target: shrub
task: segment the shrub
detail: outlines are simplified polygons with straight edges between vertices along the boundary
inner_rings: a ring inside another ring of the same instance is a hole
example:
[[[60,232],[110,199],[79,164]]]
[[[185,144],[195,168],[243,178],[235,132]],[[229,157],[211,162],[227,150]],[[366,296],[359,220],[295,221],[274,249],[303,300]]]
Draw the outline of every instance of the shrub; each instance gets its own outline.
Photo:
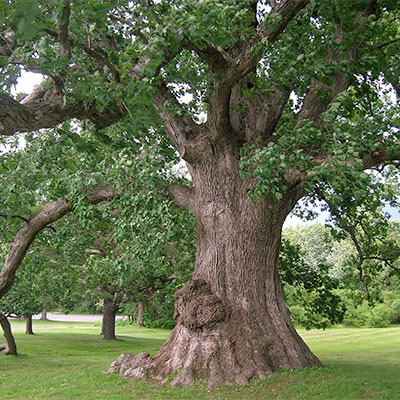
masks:
[[[343,320],[344,324],[351,325],[357,327],[366,326],[369,317],[370,309],[369,304],[365,301],[359,305],[352,303],[348,302],[346,305],[346,309]]]
[[[377,328],[386,327],[390,325],[392,315],[392,311],[390,307],[386,304],[382,303],[374,306],[370,311],[369,316],[367,320],[367,326]]]
[[[400,324],[400,299],[397,299],[393,301],[390,306],[392,312],[391,319],[391,323],[394,324]]]
[[[152,321],[147,321],[145,324],[146,327],[151,328],[171,329],[175,328],[176,324],[176,321],[172,319],[164,318],[165,319],[160,319]]]

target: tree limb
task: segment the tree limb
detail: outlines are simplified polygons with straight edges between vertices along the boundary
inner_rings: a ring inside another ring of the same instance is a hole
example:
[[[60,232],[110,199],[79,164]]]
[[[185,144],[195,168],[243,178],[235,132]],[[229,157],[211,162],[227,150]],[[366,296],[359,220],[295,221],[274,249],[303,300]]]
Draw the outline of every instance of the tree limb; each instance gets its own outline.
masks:
[[[69,22],[71,9],[69,0],[64,0],[63,6],[60,15],[57,20],[58,36],[60,44],[60,53],[61,57],[67,59],[71,58],[71,42],[69,38],[69,31],[68,33],[69,26]]]
[[[179,111],[185,111],[181,105],[163,82],[158,87],[157,93],[154,99],[154,104],[160,111],[160,117],[164,120],[166,129],[172,142],[182,158],[184,157],[187,151],[187,142],[195,137],[202,130],[202,126],[196,124],[190,117],[180,116],[174,116],[174,109],[176,114]]]
[[[63,122],[73,118],[82,119],[89,119],[94,123],[102,127],[106,127],[120,120],[123,115],[119,110],[109,108],[100,112],[96,109],[95,105],[85,108],[82,101],[66,105],[63,104],[63,96],[57,88],[46,90],[44,82],[36,88],[32,94],[20,102],[5,94],[0,94],[0,135],[10,136],[16,133],[29,132],[44,128],[51,128]]]
[[[229,106],[232,87],[243,77],[248,73],[256,68],[257,64],[264,54],[264,50],[262,46],[257,49],[261,42],[273,43],[284,30],[291,20],[308,4],[310,0],[283,0],[270,12],[269,17],[274,17],[278,20],[271,26],[260,28],[254,37],[250,37],[241,50],[238,55],[233,57],[221,78],[216,78],[214,84],[214,91],[210,99],[209,116],[209,124],[217,137],[221,136],[226,136],[231,129],[229,118]]]

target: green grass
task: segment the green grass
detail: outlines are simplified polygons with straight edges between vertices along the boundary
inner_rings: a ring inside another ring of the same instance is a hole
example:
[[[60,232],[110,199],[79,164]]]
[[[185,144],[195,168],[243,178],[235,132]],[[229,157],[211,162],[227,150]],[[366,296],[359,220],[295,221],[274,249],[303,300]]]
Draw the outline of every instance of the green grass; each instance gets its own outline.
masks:
[[[0,355],[0,399],[63,399],[119,399],[151,400],[164,399],[244,399],[248,400],[267,399],[296,400],[357,399],[400,400],[400,327],[380,329],[364,329],[336,328],[323,331],[300,331],[302,336],[324,364],[326,368],[311,368],[301,371],[281,371],[263,380],[255,381],[244,387],[221,387],[208,391],[200,384],[187,388],[177,388],[152,386],[142,382],[127,382],[119,375],[102,376],[102,372],[123,352],[138,352],[145,350],[154,355],[170,332],[162,330],[140,329],[129,327],[117,327],[117,333],[121,342],[104,342],[100,340],[98,323],[73,323],[36,321],[37,326],[47,326],[52,329],[36,329],[36,336],[25,335],[23,330],[13,330],[21,353],[18,357]],[[22,321],[12,321],[13,325],[23,325]],[[68,325],[69,329],[56,328]]]

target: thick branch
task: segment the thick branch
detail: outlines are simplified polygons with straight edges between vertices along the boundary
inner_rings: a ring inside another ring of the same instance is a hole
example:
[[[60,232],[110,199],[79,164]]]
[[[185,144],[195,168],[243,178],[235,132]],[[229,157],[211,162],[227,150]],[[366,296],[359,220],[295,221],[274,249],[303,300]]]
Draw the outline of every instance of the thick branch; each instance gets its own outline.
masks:
[[[107,109],[101,112],[97,111],[94,105],[86,109],[81,101],[67,105],[63,105],[63,95],[56,89],[46,90],[43,84],[20,103],[8,95],[0,94],[0,135],[10,136],[19,132],[29,132],[44,128],[50,128],[56,126],[60,123],[73,118],[82,119],[89,119],[94,123],[102,127],[106,127],[120,120],[123,114],[118,110]]]
[[[20,229],[11,245],[3,267],[0,273],[0,299],[12,288],[16,272],[23,260],[30,246],[38,234],[52,223],[60,219],[74,209],[73,205],[65,200],[61,199],[58,201],[46,204],[41,211],[22,228]],[[112,187],[100,185],[98,187],[87,192],[88,201],[93,204],[109,200],[113,197]]]
[[[216,136],[225,135],[230,131],[229,112],[229,106],[232,87],[244,76],[251,71],[255,69],[259,61],[264,54],[264,50],[260,44],[262,42],[273,43],[284,30],[291,20],[308,4],[310,0],[288,0],[280,2],[271,12],[270,17],[275,17],[277,22],[270,26],[259,30],[255,37],[249,39],[237,56],[234,57],[221,79],[216,79],[215,84],[215,89],[210,100],[209,119],[209,123],[213,131]]]
[[[396,161],[400,160],[400,154],[396,155],[392,155],[383,147],[381,150],[372,152],[373,153],[363,155],[362,158],[362,162],[363,168],[364,170],[369,169],[373,167],[381,165],[381,164],[393,161],[393,162]]]
[[[256,36],[251,40],[249,40],[247,44],[234,61],[224,80],[231,86],[241,78],[256,67],[258,62],[264,53],[264,49],[260,48],[257,52],[255,46],[261,42],[268,43],[273,43],[277,39],[287,26],[298,14],[301,10],[307,6],[310,0],[283,0],[273,8],[266,21],[263,25],[265,27],[259,29]],[[273,17],[275,23],[268,25],[268,19]]]
[[[175,97],[169,90],[165,84],[162,84],[158,86],[158,91],[154,99],[154,104],[160,111],[160,117],[164,120],[166,129],[173,144],[180,154],[181,158],[185,156],[187,148],[187,141],[197,135],[202,128],[201,125],[195,124],[193,120],[189,117],[173,115],[174,112],[181,111],[183,107],[179,103]]]

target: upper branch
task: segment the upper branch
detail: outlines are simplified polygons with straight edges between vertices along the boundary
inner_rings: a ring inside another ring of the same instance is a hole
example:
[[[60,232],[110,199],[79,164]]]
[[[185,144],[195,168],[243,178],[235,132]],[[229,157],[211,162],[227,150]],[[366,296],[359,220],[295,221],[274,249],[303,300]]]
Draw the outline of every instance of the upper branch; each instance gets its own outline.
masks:
[[[232,62],[232,64],[222,80],[224,81],[225,85],[232,85],[245,75],[256,67],[264,52],[263,48],[257,49],[256,45],[262,42],[269,43],[274,43],[286,27],[296,16],[303,8],[307,6],[310,0],[286,0],[282,1],[274,7],[268,17],[264,27],[260,27],[260,28],[254,37],[250,39],[243,49],[235,58]],[[267,24],[269,18],[274,18],[274,23],[269,26]]]
[[[177,111],[182,109],[182,105],[177,100],[164,83],[163,83],[158,86],[158,91],[154,99],[154,104],[160,111],[160,117],[165,121],[165,127],[172,142],[180,154],[181,157],[185,157],[188,149],[188,143],[202,128],[202,126],[197,124],[189,117],[174,115]]]
[[[221,78],[215,79],[214,87],[214,91],[210,99],[209,119],[209,123],[215,135],[219,136],[225,134],[230,130],[229,111],[229,106],[232,86],[248,73],[255,69],[264,52],[260,42],[273,43],[284,30],[291,20],[308,4],[310,0],[285,0],[276,5],[269,14],[269,18],[273,17],[275,22],[270,26],[260,27],[255,36],[249,39],[242,47],[238,54],[233,57]]]
[[[69,38],[69,32],[68,34],[70,14],[71,13],[70,2],[69,0],[65,0],[63,6],[60,16],[57,21],[58,35],[60,43],[60,54],[62,58],[71,58],[71,42]]]
[[[109,108],[99,112],[94,105],[85,108],[82,101],[66,105],[63,104],[63,96],[57,87],[47,91],[43,83],[34,90],[35,91],[21,102],[19,102],[5,94],[0,94],[0,135],[9,136],[21,132],[29,132],[44,128],[50,128],[55,126],[62,122],[73,118],[82,119],[89,119],[94,123],[102,127],[108,126],[120,120],[122,116],[121,111]]]

